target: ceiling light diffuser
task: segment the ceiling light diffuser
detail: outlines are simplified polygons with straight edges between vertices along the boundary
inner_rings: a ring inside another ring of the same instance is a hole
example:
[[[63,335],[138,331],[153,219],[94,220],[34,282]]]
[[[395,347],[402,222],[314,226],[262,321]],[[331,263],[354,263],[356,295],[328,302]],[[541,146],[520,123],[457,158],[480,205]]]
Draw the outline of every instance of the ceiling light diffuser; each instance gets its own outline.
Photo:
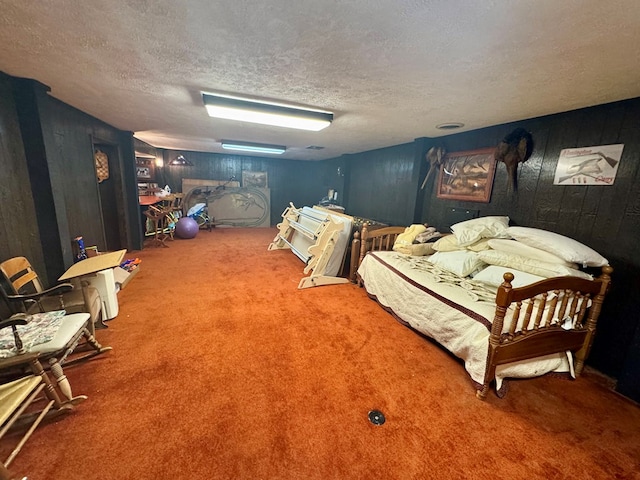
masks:
[[[313,131],[319,131],[329,126],[333,119],[333,114],[328,112],[304,109],[276,104],[247,100],[235,97],[209,94],[203,94],[203,101],[208,113],[212,117],[254,123]]]
[[[257,153],[276,154],[283,154],[286,150],[285,146],[274,145],[246,142],[227,140],[222,140],[222,149]]]

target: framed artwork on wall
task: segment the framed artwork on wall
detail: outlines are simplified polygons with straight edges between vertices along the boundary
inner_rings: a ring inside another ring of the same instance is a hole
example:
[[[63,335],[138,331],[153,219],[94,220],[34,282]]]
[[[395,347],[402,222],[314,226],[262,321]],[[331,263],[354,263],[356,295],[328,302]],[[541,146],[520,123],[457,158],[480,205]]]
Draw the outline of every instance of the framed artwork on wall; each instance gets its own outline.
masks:
[[[622,155],[624,144],[594,146],[577,148],[563,149],[560,154],[554,178],[554,185],[613,185]]]
[[[136,169],[137,173],[137,177],[143,179],[147,179],[151,178],[150,168],[148,167],[143,167],[137,166]]]
[[[247,187],[268,188],[268,183],[267,172],[258,172],[243,170],[242,173],[242,187]]]
[[[438,198],[489,203],[495,174],[495,167],[494,148],[482,149],[448,153],[441,162],[436,194]]]

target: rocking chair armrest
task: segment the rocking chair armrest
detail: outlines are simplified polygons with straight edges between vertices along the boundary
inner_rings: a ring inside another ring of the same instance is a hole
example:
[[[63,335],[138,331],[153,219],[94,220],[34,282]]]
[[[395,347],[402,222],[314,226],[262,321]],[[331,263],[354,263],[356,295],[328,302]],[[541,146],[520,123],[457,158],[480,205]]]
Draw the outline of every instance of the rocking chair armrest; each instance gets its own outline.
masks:
[[[70,283],[62,283],[48,289],[39,292],[27,294],[22,294],[6,295],[8,300],[15,301],[37,300],[45,296],[54,295],[59,295],[71,291],[75,287]]]
[[[9,319],[0,320],[0,329],[2,329],[10,326],[25,325],[30,321],[31,316],[25,313],[15,313]]]
[[[25,352],[27,353],[16,355],[11,357],[0,359],[0,370],[13,368],[18,365],[26,364],[30,363],[38,358],[40,354],[39,352]]]

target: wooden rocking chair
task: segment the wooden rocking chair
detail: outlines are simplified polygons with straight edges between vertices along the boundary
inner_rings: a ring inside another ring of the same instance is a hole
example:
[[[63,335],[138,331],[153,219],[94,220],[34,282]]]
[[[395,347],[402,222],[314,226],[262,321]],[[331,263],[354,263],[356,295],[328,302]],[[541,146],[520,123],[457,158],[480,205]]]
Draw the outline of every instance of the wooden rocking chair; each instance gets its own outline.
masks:
[[[22,312],[27,313],[43,312],[55,310],[65,310],[69,313],[76,313],[85,312],[90,314],[92,321],[89,325],[90,332],[95,335],[95,324],[101,320],[102,303],[98,290],[92,287],[76,288],[70,283],[61,283],[47,289],[43,287],[39,277],[26,257],[14,257],[0,263],[0,271],[4,281],[5,299],[8,303],[12,313]]]
[[[37,353],[42,361],[46,362],[61,391],[69,401],[76,402],[83,400],[87,397],[74,397],[68,381],[63,371],[63,365],[68,365],[83,361],[112,349],[111,347],[103,347],[95,338],[89,329],[90,317],[88,313],[78,313],[65,315],[65,311],[53,311],[30,315],[22,313],[15,314],[10,318],[13,326],[22,325],[28,328],[29,343],[25,342],[24,352],[30,352]],[[0,357],[8,358],[21,354],[22,344],[18,345],[17,339],[12,349],[8,350],[6,342],[2,342],[2,336],[0,336]],[[0,379],[23,374],[25,370],[23,365],[22,371],[17,368],[0,370]],[[83,344],[89,351],[81,352],[76,350],[81,340],[85,340]]]
[[[23,343],[17,327],[28,323],[28,316],[24,314],[16,314],[6,320],[0,320],[0,333],[4,333],[10,326],[13,334],[15,346],[15,354],[7,358],[0,358],[0,373],[20,371],[25,373],[0,384],[0,441],[10,429],[20,429],[22,433],[17,443],[7,458],[0,461],[0,480],[10,480],[16,478],[9,473],[8,468],[38,426],[47,418],[71,412],[74,405],[87,398],[84,396],[62,401],[39,360],[40,354],[37,350],[28,352]],[[43,401],[44,405],[40,408],[32,408],[39,401]],[[88,314],[78,314],[86,317]]]

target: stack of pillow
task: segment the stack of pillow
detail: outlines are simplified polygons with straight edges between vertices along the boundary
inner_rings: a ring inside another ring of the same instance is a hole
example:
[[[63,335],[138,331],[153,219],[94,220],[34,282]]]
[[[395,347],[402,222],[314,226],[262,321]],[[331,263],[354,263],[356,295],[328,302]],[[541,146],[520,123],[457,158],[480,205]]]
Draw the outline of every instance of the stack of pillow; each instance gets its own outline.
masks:
[[[452,234],[443,237],[434,243],[433,248],[436,252],[428,259],[431,263],[445,270],[462,277],[473,275],[488,265],[479,257],[479,252],[489,249],[488,240],[494,238],[508,238],[505,232],[508,227],[509,218],[505,216],[488,216],[461,222],[451,227]]]
[[[549,277],[572,276],[591,279],[590,275],[582,271],[579,267],[600,267],[608,264],[608,260],[592,249],[575,240],[553,232],[529,227],[509,227],[509,218],[505,216],[489,216],[466,221],[451,226],[452,234],[439,239],[432,247],[437,252],[428,260],[437,266],[460,276],[473,276],[474,280],[496,287],[503,283],[503,273],[508,272],[514,273],[513,287],[528,285]]]
[[[434,253],[433,244],[442,234],[436,231],[435,227],[430,227],[426,225],[418,224],[414,224],[404,229],[403,233],[398,235],[392,248],[395,251],[406,255],[421,256],[430,255]]]

